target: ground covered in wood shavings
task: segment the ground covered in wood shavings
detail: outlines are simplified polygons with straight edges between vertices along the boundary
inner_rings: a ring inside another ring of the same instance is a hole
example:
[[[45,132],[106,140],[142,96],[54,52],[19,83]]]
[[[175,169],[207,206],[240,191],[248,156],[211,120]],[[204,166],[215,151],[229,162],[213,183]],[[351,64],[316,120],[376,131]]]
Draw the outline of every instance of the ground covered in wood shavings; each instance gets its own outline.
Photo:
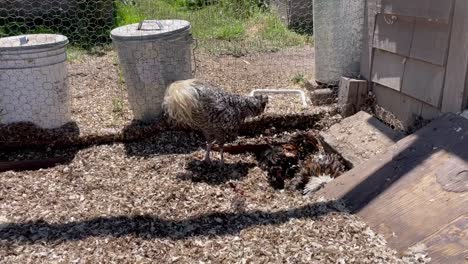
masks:
[[[227,163],[224,169],[216,166],[204,167],[198,160],[204,156],[197,134],[180,132],[172,132],[158,137],[135,143],[95,146],[77,151],[72,161],[68,164],[44,170],[21,172],[5,172],[0,174],[0,263],[259,263],[420,263],[415,258],[423,259],[423,255],[408,256],[406,260],[397,257],[396,253],[385,245],[384,241],[355,216],[348,214],[339,203],[329,202],[287,191],[275,191],[269,186],[266,173],[259,168],[253,156],[226,154]],[[220,157],[214,152],[214,158]]]

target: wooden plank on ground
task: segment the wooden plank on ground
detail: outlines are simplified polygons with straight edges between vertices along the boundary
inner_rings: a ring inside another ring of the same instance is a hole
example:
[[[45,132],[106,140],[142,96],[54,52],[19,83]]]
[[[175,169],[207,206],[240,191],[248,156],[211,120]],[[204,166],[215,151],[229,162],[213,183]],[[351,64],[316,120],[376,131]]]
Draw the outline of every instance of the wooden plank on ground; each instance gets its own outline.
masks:
[[[441,108],[442,112],[451,112],[455,113],[463,110],[464,100],[464,90],[466,86],[468,63],[468,1],[464,0],[456,0],[453,21],[450,45],[447,63],[444,89]]]
[[[341,155],[347,162],[350,167],[354,167],[385,151],[386,148],[392,145],[398,140],[402,138],[402,134],[395,131],[390,128],[371,115],[363,111],[361,111],[353,115],[332,126],[328,129],[319,133],[323,138],[325,143]]]
[[[433,252],[431,261],[434,263],[456,263],[456,257],[451,256],[451,252],[462,252],[461,256],[468,256],[468,216],[465,215],[458,218],[439,231],[422,241],[429,251]],[[459,236],[453,236],[453,234],[459,234]],[[468,262],[468,259],[465,260]]]
[[[18,171],[33,170],[49,168],[54,166],[58,164],[62,164],[67,162],[71,159],[67,158],[47,158],[49,159],[39,160],[34,160],[12,161],[0,161],[0,172],[3,172],[11,170]]]
[[[468,135],[468,119],[454,114],[446,114],[415,133],[399,141],[384,154],[379,155],[344,174],[320,190],[317,194],[330,198],[343,198],[350,208],[368,222],[371,227],[384,236],[392,247],[401,251],[419,243],[428,243],[430,256],[435,259],[444,259],[444,263],[461,263],[465,260],[467,237],[466,232],[448,232],[466,224],[461,218],[468,216],[468,172]],[[442,239],[455,241],[453,246],[448,242],[441,242],[441,236],[449,236]],[[439,232],[440,237],[433,236]]]

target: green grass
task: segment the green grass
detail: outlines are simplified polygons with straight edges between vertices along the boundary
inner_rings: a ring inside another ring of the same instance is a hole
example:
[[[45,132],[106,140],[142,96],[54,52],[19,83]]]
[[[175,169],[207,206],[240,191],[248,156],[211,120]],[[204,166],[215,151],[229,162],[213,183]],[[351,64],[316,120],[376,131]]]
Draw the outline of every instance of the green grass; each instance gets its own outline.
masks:
[[[254,52],[275,51],[285,48],[311,44],[311,37],[293,32],[282,23],[277,15],[271,12],[250,4],[250,0],[218,0],[215,4],[203,5],[204,0],[140,0],[137,5],[124,5],[119,0],[116,4],[117,10],[117,26],[140,22],[144,19],[183,19],[191,22],[193,35],[199,42],[199,47],[215,55],[227,54],[239,56]]]
[[[238,21],[237,21],[233,24],[225,25],[221,27],[215,29],[213,33],[215,39],[231,41],[229,40],[239,40],[245,38],[245,34],[246,30],[245,24],[242,23]]]
[[[40,33],[47,34],[51,34],[55,33],[53,29],[47,27],[41,26],[39,26],[33,29],[28,29],[21,25],[22,24],[13,23],[8,27],[4,26],[0,26],[0,37],[6,37],[15,35],[26,34],[42,34]]]
[[[118,114],[122,114],[123,112],[123,106],[124,108],[123,100],[120,98],[113,98],[112,105],[113,103],[113,112]]]
[[[302,74],[295,74],[297,75],[293,76],[292,81],[294,84],[304,84],[305,82],[305,76]]]
[[[67,61],[81,61],[86,53],[86,51],[80,48],[74,46],[71,46],[67,47]]]
[[[7,37],[8,35],[6,32],[5,28],[0,26],[0,38],[3,37]]]
[[[116,26],[121,26],[134,23],[140,22],[144,18],[143,14],[139,13],[137,8],[131,5],[126,5],[119,1],[117,1],[116,4],[116,14],[117,18],[116,22]]]

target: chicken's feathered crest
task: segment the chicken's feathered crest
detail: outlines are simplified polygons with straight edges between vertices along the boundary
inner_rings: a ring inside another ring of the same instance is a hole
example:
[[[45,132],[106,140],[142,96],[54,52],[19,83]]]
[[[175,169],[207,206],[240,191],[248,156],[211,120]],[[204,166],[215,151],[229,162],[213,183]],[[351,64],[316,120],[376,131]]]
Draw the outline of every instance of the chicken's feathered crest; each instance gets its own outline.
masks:
[[[164,109],[170,118],[184,124],[191,124],[193,121],[193,110],[201,108],[200,107],[199,95],[197,89],[193,85],[196,79],[187,79],[189,80],[176,81],[171,84],[166,91],[163,104]]]

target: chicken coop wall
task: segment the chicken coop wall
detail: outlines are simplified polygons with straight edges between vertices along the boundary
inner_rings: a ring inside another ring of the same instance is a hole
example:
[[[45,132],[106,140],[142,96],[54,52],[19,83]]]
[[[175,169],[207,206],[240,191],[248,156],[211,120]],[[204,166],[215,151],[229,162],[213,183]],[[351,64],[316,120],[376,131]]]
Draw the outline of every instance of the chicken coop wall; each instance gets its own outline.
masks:
[[[430,2],[421,0],[409,1],[367,0],[365,25],[367,34],[362,53],[361,73],[367,80],[371,81],[371,88],[377,96],[377,104],[389,112],[400,122],[404,129],[408,129],[415,125],[418,119],[432,119],[445,112],[460,112],[467,107],[468,75],[468,19],[466,15],[468,11],[468,2],[461,0]]]

